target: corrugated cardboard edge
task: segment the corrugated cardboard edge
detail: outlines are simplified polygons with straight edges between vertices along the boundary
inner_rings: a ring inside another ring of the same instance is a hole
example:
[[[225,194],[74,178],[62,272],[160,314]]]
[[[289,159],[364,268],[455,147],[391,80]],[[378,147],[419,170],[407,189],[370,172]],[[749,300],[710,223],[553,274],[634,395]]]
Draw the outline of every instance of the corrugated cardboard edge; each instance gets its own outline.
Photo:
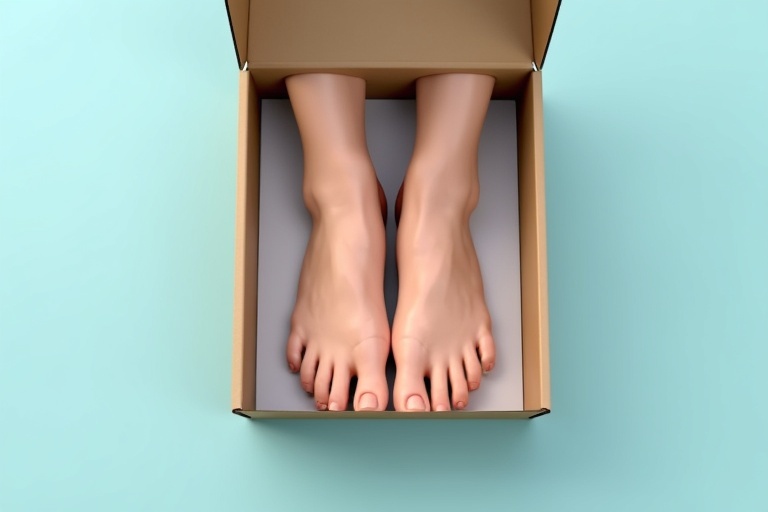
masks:
[[[518,148],[519,170],[519,191],[521,258],[522,312],[524,410],[550,409],[549,331],[547,265],[544,151],[543,107],[541,72],[532,72],[524,87],[522,100],[519,104],[518,115],[519,144]]]
[[[406,419],[457,420],[495,419],[499,420],[510,419],[531,419],[550,413],[546,408],[538,410],[514,411],[460,411],[415,413],[390,411],[375,412],[351,411],[340,412],[296,411],[234,411],[242,416],[258,420],[264,420],[275,419],[279,420],[306,419],[329,420],[340,419],[354,419],[401,420]]]
[[[531,10],[533,41],[534,61],[540,70],[543,66],[549,47],[561,4],[561,0],[531,0]]]
[[[250,0],[225,0],[226,8],[237,59],[239,67],[239,69],[243,69],[247,58]]]
[[[240,71],[239,121],[238,142],[235,242],[234,303],[233,338],[232,406],[234,412],[255,409],[256,325],[257,319],[257,286],[259,191],[259,123],[258,100],[255,87],[248,71]]]

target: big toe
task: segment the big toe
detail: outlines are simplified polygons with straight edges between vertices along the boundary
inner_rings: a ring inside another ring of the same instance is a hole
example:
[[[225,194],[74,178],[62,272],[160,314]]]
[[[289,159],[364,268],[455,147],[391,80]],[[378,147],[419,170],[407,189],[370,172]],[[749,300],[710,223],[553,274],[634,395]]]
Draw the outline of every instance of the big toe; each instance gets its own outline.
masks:
[[[388,387],[385,374],[386,362],[386,358],[379,362],[378,358],[363,360],[357,367],[357,374],[358,380],[353,403],[354,410],[359,411],[382,411],[386,409],[388,402]]]
[[[395,380],[394,391],[394,404],[397,411],[417,412],[422,411],[429,411],[429,402],[425,385],[423,372],[412,366],[410,367],[406,366],[398,369]]]
[[[355,411],[382,411],[386,409],[388,402],[388,389],[386,379],[384,373],[374,375],[363,373],[358,376],[358,382],[353,403]]]

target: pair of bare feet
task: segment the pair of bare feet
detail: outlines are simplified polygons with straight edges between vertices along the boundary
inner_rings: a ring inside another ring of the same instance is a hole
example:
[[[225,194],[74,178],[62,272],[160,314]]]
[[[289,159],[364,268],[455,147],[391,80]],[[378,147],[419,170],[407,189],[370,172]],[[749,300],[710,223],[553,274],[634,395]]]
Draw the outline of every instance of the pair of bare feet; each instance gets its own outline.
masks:
[[[393,396],[396,411],[445,411],[467,407],[470,391],[479,388],[482,374],[494,368],[495,350],[478,261],[469,229],[469,218],[478,201],[477,146],[494,83],[493,77],[473,74],[435,75],[421,78],[416,82],[417,126],[413,156],[405,177],[396,248],[400,290],[391,331],[384,303],[385,232],[377,177],[366,147],[364,121],[365,83],[361,78],[330,74],[308,74],[289,77],[286,82],[304,147],[304,200],[314,223],[305,254],[287,346],[287,359],[290,370],[299,373],[302,389],[314,396],[318,410],[342,411],[348,408],[350,381],[356,375],[358,382],[352,405],[355,410],[382,411],[388,406],[389,392],[384,368],[391,349],[397,368]],[[429,394],[424,379],[429,378]]]

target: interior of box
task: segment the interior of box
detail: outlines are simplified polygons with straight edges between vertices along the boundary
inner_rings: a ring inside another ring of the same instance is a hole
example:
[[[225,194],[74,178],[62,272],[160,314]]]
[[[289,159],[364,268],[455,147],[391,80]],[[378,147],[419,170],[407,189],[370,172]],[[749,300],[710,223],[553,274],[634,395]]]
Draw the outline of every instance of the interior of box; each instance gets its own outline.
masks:
[[[541,74],[533,68],[542,66],[560,0],[369,0],[365,2],[350,0],[227,0],[227,4],[239,65],[248,69],[240,75],[240,110],[236,233],[234,344],[232,409],[240,415],[263,418],[396,417],[528,418],[546,413],[550,409],[543,132]],[[366,78],[369,98],[412,98],[416,77],[447,72],[472,72],[490,74],[498,79],[493,97],[514,99],[517,106],[518,173],[522,339],[523,411],[461,411],[441,413],[405,414],[393,412],[316,414],[312,412],[258,411],[256,407],[256,355],[258,304],[260,98],[285,98],[284,78],[292,74],[312,71],[335,72]]]
[[[262,99],[260,103],[261,146],[260,153],[260,196],[256,354],[256,410],[261,411],[316,411],[315,400],[300,388],[298,377],[287,370],[285,350],[303,256],[313,225],[303,201],[303,148],[291,105],[288,99]],[[483,378],[482,386],[472,393],[464,411],[523,410],[518,200],[515,102],[508,100],[493,100],[489,106],[481,136],[478,153],[480,201],[471,218],[472,235],[483,275],[488,276],[484,283],[485,299],[492,317],[496,351],[495,370]],[[395,253],[397,230],[393,206],[412,153],[416,129],[415,101],[407,99],[368,99],[365,108],[367,146],[379,179],[389,201],[386,227],[387,251],[383,290],[386,307],[392,325],[398,297],[399,284]],[[388,389],[393,389],[396,372],[394,361],[390,360],[387,370]]]
[[[441,413],[435,416],[514,418],[535,416],[547,412],[549,408],[548,344],[546,290],[546,253],[541,96],[540,73],[532,72],[515,88],[521,92],[516,98],[520,258],[522,345],[523,406],[522,411],[456,411]],[[260,102],[251,71],[241,72],[241,109],[239,137],[237,219],[236,226],[236,256],[233,397],[233,411],[251,417],[322,417],[337,416],[306,411],[259,411],[256,402],[256,355],[258,311],[259,214],[260,208]],[[357,417],[384,417],[403,414],[389,411],[352,416]]]

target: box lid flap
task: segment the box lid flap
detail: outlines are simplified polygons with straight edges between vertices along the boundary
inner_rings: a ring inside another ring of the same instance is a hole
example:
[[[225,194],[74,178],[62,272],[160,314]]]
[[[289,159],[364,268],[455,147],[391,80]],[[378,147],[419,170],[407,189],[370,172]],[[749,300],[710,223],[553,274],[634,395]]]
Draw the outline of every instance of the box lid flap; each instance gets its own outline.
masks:
[[[533,61],[540,70],[543,66],[561,3],[561,0],[530,0],[530,11],[533,40]],[[242,70],[248,59],[248,36],[250,21],[249,17],[250,11],[250,0],[225,0],[232,35],[239,67]]]
[[[242,70],[247,60],[249,17],[249,12],[250,0],[225,0],[232,35],[239,67]]]
[[[534,61],[540,70],[543,66],[561,3],[561,0],[531,0],[531,8],[533,39]]]

